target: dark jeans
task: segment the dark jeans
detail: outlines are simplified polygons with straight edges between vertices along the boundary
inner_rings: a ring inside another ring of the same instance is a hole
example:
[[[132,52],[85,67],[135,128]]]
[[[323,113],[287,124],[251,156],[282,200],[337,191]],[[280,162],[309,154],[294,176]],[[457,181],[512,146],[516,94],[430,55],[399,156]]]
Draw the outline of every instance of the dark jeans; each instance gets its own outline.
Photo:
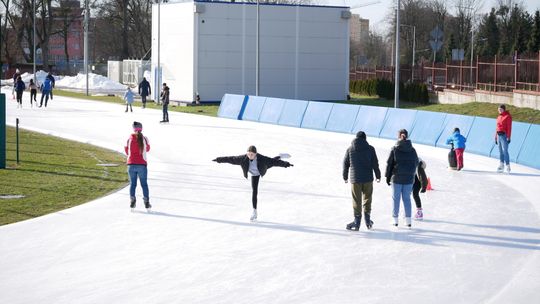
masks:
[[[163,103],[163,107],[162,105],[163,111],[163,121],[169,121],[168,110],[168,103]]]
[[[22,99],[23,91],[16,91],[16,99],[18,103],[22,105]]]
[[[30,102],[32,105],[32,101],[36,101],[37,91],[36,89],[31,89],[30,94]]]
[[[421,200],[419,195],[421,188],[421,184],[418,178],[416,176],[415,179],[413,186],[413,198],[415,202],[417,208],[422,208]]]
[[[147,100],[146,98],[148,97],[145,95],[141,95],[142,105],[143,103],[143,108],[145,108]]]
[[[252,196],[252,205],[254,209],[257,209],[257,203],[258,187],[260,176],[252,176],[251,179],[252,191],[253,189]]]
[[[49,98],[50,92],[44,91],[43,91],[41,96],[40,107],[43,105],[43,100],[45,96],[45,107],[47,107],[47,103]]]

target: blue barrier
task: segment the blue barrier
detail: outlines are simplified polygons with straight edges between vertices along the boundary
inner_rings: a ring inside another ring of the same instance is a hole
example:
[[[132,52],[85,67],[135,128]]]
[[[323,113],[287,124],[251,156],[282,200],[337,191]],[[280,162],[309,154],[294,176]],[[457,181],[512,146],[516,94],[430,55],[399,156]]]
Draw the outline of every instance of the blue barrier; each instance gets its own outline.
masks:
[[[382,107],[366,106],[362,106],[359,111],[353,128],[352,133],[356,133],[359,131],[363,131],[369,136],[378,137],[384,125],[386,115],[388,108]]]
[[[281,113],[278,123],[279,125],[283,125],[296,127],[300,127],[306,110],[307,109],[308,101],[300,100],[286,100]]]
[[[457,127],[460,129],[460,133],[465,137],[467,137],[470,129],[475,118],[475,117],[471,116],[467,116],[454,114],[447,114],[445,118],[444,125],[443,129],[439,138],[436,143],[436,147],[447,147],[446,142],[447,138],[452,134],[455,127]]]
[[[303,128],[316,129],[321,130],[325,130],[326,125],[328,121],[332,108],[334,104],[325,102],[318,102],[310,101],[307,107],[301,126]]]
[[[358,105],[338,104],[336,103],[332,108],[325,130],[346,133],[350,133],[354,125],[360,106]]]
[[[267,98],[266,97],[254,96],[248,96],[248,101],[242,117],[239,118],[242,120],[255,121],[259,121],[259,118],[261,114],[263,107]]]
[[[512,122],[511,142],[509,146],[509,154],[511,162],[518,162],[519,155],[528,133],[531,126],[531,124],[519,122]],[[499,147],[495,144],[491,152],[491,157],[499,159],[500,156]],[[490,139],[494,142],[495,137],[496,123],[494,119],[489,135]]]
[[[415,120],[414,125],[410,133],[410,139],[415,143],[430,145],[434,146],[443,130],[444,124],[445,119],[447,114],[438,112],[417,111]]]
[[[467,136],[466,148],[466,152],[470,152],[487,156],[489,157],[494,145],[494,138],[493,136],[494,132],[495,120],[490,118],[476,117],[473,123]]]
[[[282,109],[286,99],[271,98],[267,98],[262,110],[259,120],[261,122],[277,124],[281,115]]]
[[[531,125],[529,129],[525,139],[518,156],[517,161],[518,163],[533,167],[540,169],[540,125]],[[511,142],[510,146],[514,144],[513,136],[514,131],[512,131],[512,135]]]
[[[390,108],[387,112],[384,126],[383,126],[378,136],[382,138],[395,139],[397,138],[397,134],[400,129],[406,129],[410,133],[413,128],[417,111],[418,110],[414,110],[400,109]]]
[[[244,95],[226,94],[222,98],[218,112],[218,116],[221,117],[235,119],[239,119],[241,112],[243,108],[247,102],[247,96]]]

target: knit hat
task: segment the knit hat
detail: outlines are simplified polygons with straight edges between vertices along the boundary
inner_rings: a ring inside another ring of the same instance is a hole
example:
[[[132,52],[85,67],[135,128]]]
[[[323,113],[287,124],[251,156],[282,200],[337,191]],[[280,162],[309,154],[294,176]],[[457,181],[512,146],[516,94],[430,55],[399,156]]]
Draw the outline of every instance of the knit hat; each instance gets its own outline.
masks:
[[[142,127],[142,123],[135,121],[133,123],[133,127],[134,131],[142,131],[143,125]]]
[[[361,131],[359,131],[356,133],[356,137],[359,138],[361,138],[366,139],[366,135],[365,132]]]
[[[248,147],[247,152],[250,152],[257,153],[257,150],[255,146],[252,145]]]

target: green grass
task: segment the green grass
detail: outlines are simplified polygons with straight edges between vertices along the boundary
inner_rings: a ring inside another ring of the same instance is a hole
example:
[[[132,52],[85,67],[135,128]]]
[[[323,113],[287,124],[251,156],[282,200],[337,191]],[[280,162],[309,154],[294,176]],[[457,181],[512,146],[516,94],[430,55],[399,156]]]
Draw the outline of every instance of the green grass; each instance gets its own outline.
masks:
[[[475,116],[492,118],[496,118],[498,114],[498,104],[474,102],[463,104],[432,104],[426,105],[400,101],[400,108],[412,109],[437,112],[441,112]],[[540,111],[529,108],[521,108],[507,105],[507,109],[511,114],[514,121],[519,121],[529,123],[540,124]],[[351,94],[351,101],[340,101],[344,103],[388,107],[394,107],[394,101],[370,96],[364,96],[356,94]]]
[[[16,164],[16,149],[15,128],[7,127],[7,146],[6,169],[0,169],[0,195],[24,195],[24,198],[14,199],[0,199],[0,226],[36,217],[78,205],[103,196],[127,185],[127,176],[124,156],[118,153],[89,145],[61,139],[23,130],[19,130],[20,163]],[[120,164],[116,167],[107,167],[97,166],[98,163],[109,163]]]
[[[219,107],[217,104],[207,105],[206,104],[194,106],[177,106],[170,104],[168,110],[171,111],[187,113],[203,115],[210,116],[217,116],[217,112]],[[85,99],[99,101],[115,103],[120,104],[125,104],[125,101],[121,97],[115,96],[87,96],[83,93],[74,92],[62,90],[55,90],[54,93],[55,95],[73,98]],[[146,103],[147,108],[162,110],[162,106],[156,104],[152,100]],[[135,101],[133,105],[136,107],[141,107],[142,103],[139,101]]]

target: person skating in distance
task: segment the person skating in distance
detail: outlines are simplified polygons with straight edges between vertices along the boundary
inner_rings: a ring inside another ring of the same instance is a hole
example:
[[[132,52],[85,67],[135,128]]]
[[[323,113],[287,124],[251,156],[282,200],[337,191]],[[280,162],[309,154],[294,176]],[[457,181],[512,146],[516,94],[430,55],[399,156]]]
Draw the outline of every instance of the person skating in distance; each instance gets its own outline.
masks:
[[[260,177],[264,176],[269,168],[274,167],[274,166],[287,168],[294,165],[286,161],[280,160],[287,155],[278,156],[271,158],[257,153],[257,150],[255,146],[249,146],[246,154],[235,156],[218,157],[212,160],[218,163],[227,163],[241,166],[244,176],[247,180],[249,172],[251,174],[252,196],[252,202],[253,212],[250,220],[254,222],[257,218],[257,204],[258,186]]]

